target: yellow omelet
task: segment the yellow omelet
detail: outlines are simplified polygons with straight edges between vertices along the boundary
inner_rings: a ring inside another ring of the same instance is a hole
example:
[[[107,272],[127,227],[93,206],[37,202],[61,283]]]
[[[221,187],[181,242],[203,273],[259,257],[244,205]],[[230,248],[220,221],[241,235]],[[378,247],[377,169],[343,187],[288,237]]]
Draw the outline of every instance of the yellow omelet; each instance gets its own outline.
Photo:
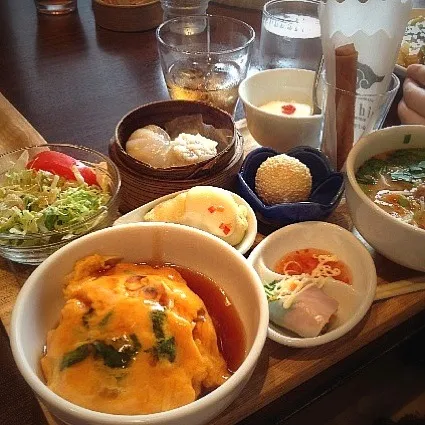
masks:
[[[48,333],[46,353],[40,362],[48,387],[62,397],[80,406],[97,411],[122,415],[147,414],[169,410],[189,403],[197,399],[203,390],[211,390],[222,384],[229,376],[227,366],[218,348],[215,329],[203,301],[188,287],[186,282],[175,268],[123,263],[110,258],[93,255],[77,262],[64,290],[66,303],[62,310],[59,326]]]

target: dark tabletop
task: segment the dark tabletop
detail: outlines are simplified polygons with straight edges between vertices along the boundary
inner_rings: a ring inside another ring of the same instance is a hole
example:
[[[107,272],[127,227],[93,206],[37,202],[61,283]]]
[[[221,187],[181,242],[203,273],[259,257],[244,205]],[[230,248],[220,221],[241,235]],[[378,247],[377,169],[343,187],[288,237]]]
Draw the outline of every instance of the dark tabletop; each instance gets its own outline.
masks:
[[[37,15],[32,1],[2,0],[0,4],[0,37],[2,46],[0,50],[0,91],[29,121],[47,141],[66,141],[90,146],[103,152],[107,152],[107,144],[119,119],[130,110],[145,103],[169,98],[159,63],[154,30],[136,33],[113,32],[96,26],[90,0],[78,1],[78,13],[61,16],[51,16]],[[259,32],[262,14],[258,11],[211,5],[209,13],[228,15],[242,19],[250,24]]]
[[[108,142],[119,119],[131,109],[148,102],[168,99],[168,94],[160,68],[154,30],[136,33],[113,32],[96,26],[90,0],[78,1],[78,12],[62,16],[37,15],[32,1],[1,0],[0,5],[0,37],[2,46],[0,50],[0,91],[19,110],[47,141],[67,141],[84,145],[106,152]],[[257,32],[255,50],[257,52],[261,20],[261,11],[210,4],[209,13],[228,15],[241,19],[252,25]],[[389,123],[397,123],[394,107],[389,118]],[[417,5],[425,5],[425,0],[416,0]]]

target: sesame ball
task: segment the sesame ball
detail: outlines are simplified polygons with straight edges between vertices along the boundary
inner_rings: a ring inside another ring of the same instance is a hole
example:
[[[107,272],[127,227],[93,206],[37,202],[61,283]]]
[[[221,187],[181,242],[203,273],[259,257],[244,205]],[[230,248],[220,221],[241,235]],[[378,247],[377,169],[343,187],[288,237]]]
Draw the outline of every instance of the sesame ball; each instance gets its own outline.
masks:
[[[262,201],[266,204],[275,204],[306,201],[311,193],[312,183],[312,177],[309,168],[297,159],[285,154],[281,154],[269,158],[261,164],[257,171],[255,178],[255,191]]]

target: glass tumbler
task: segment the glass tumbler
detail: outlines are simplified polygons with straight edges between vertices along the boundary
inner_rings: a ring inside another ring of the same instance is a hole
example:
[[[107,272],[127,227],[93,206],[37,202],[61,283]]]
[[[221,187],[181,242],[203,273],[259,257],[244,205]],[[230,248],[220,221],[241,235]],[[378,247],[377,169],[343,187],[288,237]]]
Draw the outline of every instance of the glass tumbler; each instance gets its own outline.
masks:
[[[318,9],[319,1],[315,0],[271,0],[265,4],[263,8],[260,44],[260,65],[262,69],[277,68],[294,68],[307,69],[316,71],[319,65],[322,54],[320,35],[320,23],[318,15]]]
[[[77,0],[35,0],[35,5],[38,12],[39,13],[50,15],[61,15],[69,13],[75,11],[77,8]]]
[[[209,0],[161,0],[161,5],[164,13],[163,16],[165,21],[172,18],[180,16],[191,15],[197,15],[206,14],[208,6]]]
[[[223,16],[198,15],[180,17],[169,20],[159,26],[156,33],[162,69],[171,99],[193,100],[202,101],[233,114],[238,98],[238,88],[240,83],[245,77],[250,63],[252,47],[255,36],[253,28],[240,20]]]
[[[334,86],[327,81],[325,72],[322,72],[316,92],[325,99],[323,103],[323,109],[325,112],[325,122],[322,146],[322,150],[327,154],[333,164],[337,169],[341,169],[352,146],[362,137],[373,131],[380,129],[383,125],[386,117],[398,91],[400,86],[400,79],[393,73],[390,79],[388,89],[383,93],[378,94],[369,92],[365,90],[354,92],[343,90]]]

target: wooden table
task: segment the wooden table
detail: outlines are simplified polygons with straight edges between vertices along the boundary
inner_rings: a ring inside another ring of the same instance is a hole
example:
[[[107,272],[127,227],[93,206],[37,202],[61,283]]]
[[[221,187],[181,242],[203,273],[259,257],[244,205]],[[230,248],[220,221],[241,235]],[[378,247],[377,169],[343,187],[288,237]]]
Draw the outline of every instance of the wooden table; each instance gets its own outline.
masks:
[[[37,16],[32,2],[7,0],[0,2],[0,35],[2,42],[0,76],[0,91],[38,131],[48,141],[67,141],[86,145],[105,152],[116,123],[126,112],[143,103],[169,98],[160,68],[156,47],[154,30],[143,33],[116,33],[96,27],[89,2],[80,0],[78,13],[62,16]],[[219,425],[231,425],[241,421],[245,424],[276,422],[324,391],[338,379],[355,369],[361,363],[389,348],[402,338],[420,328],[425,316],[425,292],[376,303],[363,321],[344,338],[324,346],[309,350],[289,349],[268,340],[252,379],[237,400],[212,424]],[[390,281],[415,275],[415,273],[392,263],[376,253],[369,247],[376,264],[380,281]],[[257,48],[261,16],[259,11],[211,5],[208,12],[236,17],[251,24],[257,30]],[[392,108],[386,124],[397,124],[396,109]],[[425,0],[420,0],[416,6],[425,6]]]

